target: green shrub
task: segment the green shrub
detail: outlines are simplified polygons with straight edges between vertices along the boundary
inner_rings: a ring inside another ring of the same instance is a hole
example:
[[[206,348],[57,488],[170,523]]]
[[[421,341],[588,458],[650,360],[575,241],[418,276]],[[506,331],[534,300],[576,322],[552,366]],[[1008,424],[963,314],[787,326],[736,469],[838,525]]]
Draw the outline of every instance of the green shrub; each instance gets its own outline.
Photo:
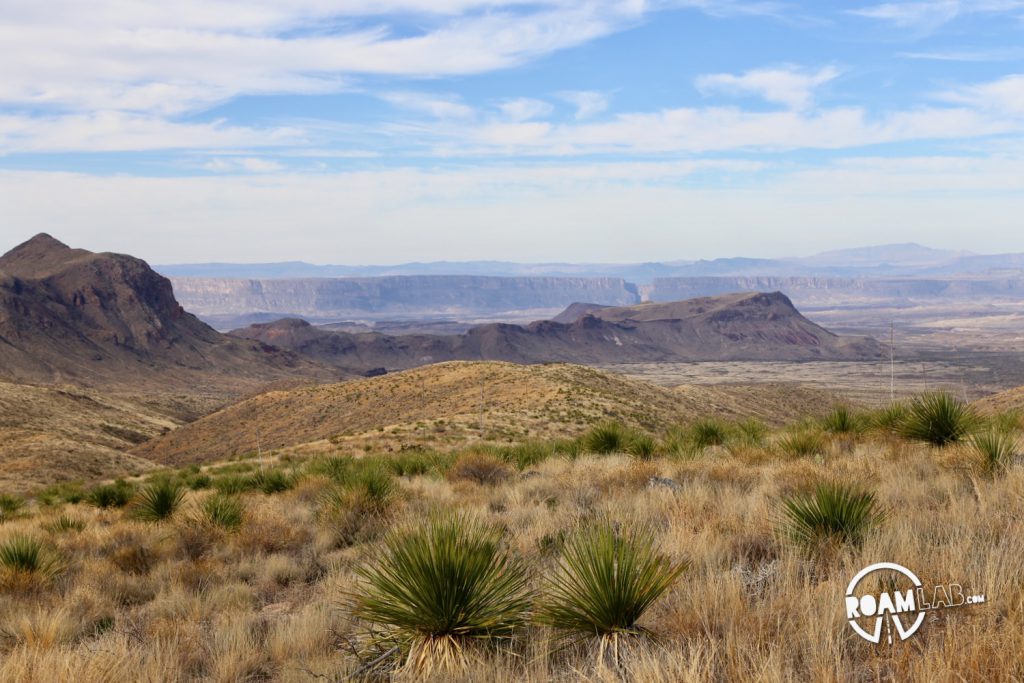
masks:
[[[219,493],[207,498],[202,505],[202,514],[205,521],[213,525],[229,531],[237,530],[242,524],[244,517],[244,504],[238,496]]]
[[[896,402],[871,413],[867,416],[867,422],[870,427],[880,431],[898,433],[901,426],[908,417],[909,411],[907,404],[900,402]]]
[[[653,534],[647,527],[624,533],[611,524],[602,523],[585,528],[567,540],[554,573],[547,579],[539,607],[538,620],[560,631],[566,645],[598,638],[600,655],[610,654],[618,663],[620,644],[648,632],[637,623],[651,605],[666,593],[684,570],[684,564],[674,563],[657,549]]]
[[[199,474],[191,474],[185,478],[185,485],[192,490],[201,490],[210,488],[213,484],[213,480],[208,474],[197,473]]]
[[[229,474],[217,477],[213,481],[213,488],[221,494],[230,495],[234,495],[255,489],[254,477],[236,474]]]
[[[537,466],[546,460],[559,454],[557,450],[558,444],[545,441],[534,440],[524,442],[502,449],[501,456],[505,461],[513,465],[520,471]]]
[[[422,525],[393,532],[384,539],[382,554],[356,571],[363,581],[356,599],[356,615],[383,628],[406,652],[405,667],[420,679],[437,672],[455,672],[466,666],[466,648],[510,637],[525,623],[530,606],[527,573],[523,564],[503,547],[499,531],[470,517],[452,514],[433,518]]]
[[[642,460],[650,460],[655,456],[657,449],[657,444],[654,438],[646,434],[636,434],[630,441],[626,449],[628,453]]]
[[[769,430],[767,426],[762,421],[755,418],[748,418],[735,424],[735,434],[740,443],[749,446],[757,447],[763,445]]]
[[[934,393],[915,398],[909,405],[906,417],[899,423],[898,432],[905,438],[924,442],[941,447],[961,441],[977,423],[977,417],[966,403],[946,393]]]
[[[137,518],[146,521],[155,522],[169,519],[180,506],[184,498],[185,492],[180,483],[169,479],[164,479],[148,484],[140,490],[134,502],[132,511]]]
[[[86,525],[85,521],[67,514],[61,514],[43,526],[44,529],[53,533],[79,532],[85,529]]]
[[[25,501],[20,497],[8,494],[0,494],[0,523],[14,518],[18,516],[24,507]]]
[[[47,582],[52,579],[64,569],[58,556],[47,549],[41,541],[32,536],[20,533],[15,533],[0,544],[0,567],[3,571],[0,582],[5,588],[26,588],[32,585]]]
[[[854,415],[846,405],[837,405],[831,409],[829,413],[822,419],[822,427],[828,432],[834,434],[840,434],[844,435],[859,432],[861,428],[861,422],[856,415]]]
[[[389,506],[397,491],[397,486],[395,481],[388,471],[378,466],[368,468],[358,473],[353,480],[351,487],[366,496],[367,500],[378,510],[383,510]]]
[[[277,469],[269,469],[254,473],[251,478],[253,487],[269,495],[286,491],[292,489],[296,482],[296,477],[281,470]]]
[[[826,543],[847,543],[859,545],[870,530],[884,521],[886,516],[877,504],[874,494],[840,482],[825,482],[817,485],[813,491],[787,496],[782,499],[782,518],[779,529],[782,536],[803,546],[814,549]]]
[[[630,439],[629,431],[619,423],[611,422],[593,427],[583,438],[582,445],[586,452],[598,454],[607,454],[624,452]]]
[[[703,419],[694,423],[689,430],[689,438],[695,449],[700,450],[713,446],[719,446],[724,444],[728,437],[728,426],[719,420],[709,419]]]
[[[126,482],[119,480],[112,484],[96,486],[87,494],[85,499],[89,504],[101,508],[117,508],[124,507],[131,500],[134,493],[134,487]]]
[[[988,476],[993,476],[1004,473],[1013,463],[1017,455],[1018,444],[1016,438],[1011,434],[993,427],[969,437],[971,448],[979,463],[981,471]]]
[[[804,428],[797,428],[781,436],[778,440],[777,445],[784,454],[793,457],[804,457],[823,454],[828,442],[822,433],[814,429]]]

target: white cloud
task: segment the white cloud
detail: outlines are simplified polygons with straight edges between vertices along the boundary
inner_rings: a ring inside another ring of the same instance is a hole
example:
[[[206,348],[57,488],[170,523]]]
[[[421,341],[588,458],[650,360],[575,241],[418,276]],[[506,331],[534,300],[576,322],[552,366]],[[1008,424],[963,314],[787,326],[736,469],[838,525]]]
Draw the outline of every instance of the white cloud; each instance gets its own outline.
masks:
[[[505,119],[515,122],[522,122],[543,117],[548,115],[553,111],[553,107],[549,103],[532,98],[517,98],[500,102],[499,109]]]
[[[913,2],[897,2],[885,3],[849,10],[850,14],[883,21],[899,27],[930,31],[965,14],[1009,12],[1024,8],[1024,0],[926,0]]]
[[[304,260],[341,263],[383,263],[416,260],[488,258],[587,261],[607,260],[609,253],[624,261],[736,255],[739,243],[743,252],[782,255],[838,246],[851,233],[864,242],[916,241],[983,252],[1024,250],[1024,237],[1017,224],[1024,209],[1024,156],[990,158],[930,157],[894,160],[879,157],[843,161],[817,168],[774,166],[746,161],[697,161],[588,164],[514,164],[426,171],[408,168],[325,174],[278,173],[208,177],[149,178],[13,171],[0,172],[0,214],[19,234],[7,230],[1,250],[43,229],[76,246],[134,253],[155,262]],[[822,216],[828,216],[829,230],[821,230]],[[928,201],[906,201],[909,195]]]
[[[206,170],[222,173],[235,173],[239,172],[260,173],[277,172],[283,170],[283,165],[274,160],[256,157],[217,157],[203,164],[202,167]]]
[[[396,106],[427,114],[437,119],[468,119],[475,117],[475,109],[459,101],[459,97],[453,96],[447,97],[415,92],[389,92],[379,95],[382,99]]]
[[[966,104],[978,109],[992,111],[999,114],[1024,116],[1024,74],[1012,74],[991,82],[963,87],[955,90],[940,94],[940,97],[949,101]]]
[[[586,120],[603,112],[609,107],[609,98],[603,93],[595,91],[563,91],[557,95],[565,101],[577,107],[575,118],[578,120]]]
[[[695,85],[702,94],[720,93],[744,95],[753,94],[770,102],[783,105],[793,109],[805,109],[813,103],[814,89],[839,76],[839,71],[833,67],[824,67],[815,72],[811,72],[792,66],[756,69],[737,75],[723,73],[703,75],[697,78]]]

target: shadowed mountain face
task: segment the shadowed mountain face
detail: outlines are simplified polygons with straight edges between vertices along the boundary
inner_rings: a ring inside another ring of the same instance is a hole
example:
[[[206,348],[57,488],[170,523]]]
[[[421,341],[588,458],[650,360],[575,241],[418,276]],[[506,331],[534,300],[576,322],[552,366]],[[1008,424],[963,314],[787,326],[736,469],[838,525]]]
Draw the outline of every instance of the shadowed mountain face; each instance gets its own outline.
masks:
[[[660,304],[644,304],[622,307],[602,307],[576,303],[554,320],[534,322],[526,326],[502,324],[480,325],[461,335],[390,335],[328,331],[300,320],[288,319],[237,330],[230,334],[288,349],[349,370],[362,371],[377,367],[400,369],[447,360],[497,360],[525,363],[556,362],[599,363],[718,360],[851,360],[880,358],[884,348],[872,338],[837,336],[804,318],[784,295],[743,293]]]
[[[0,257],[0,380],[41,383],[62,382],[135,387],[140,383],[162,386],[193,385],[199,379],[218,385],[238,386],[275,379],[287,373],[317,373],[315,366],[289,353],[222,335],[188,313],[176,301],[169,281],[156,273],[144,262],[131,256],[72,249],[48,235],[40,234]]]

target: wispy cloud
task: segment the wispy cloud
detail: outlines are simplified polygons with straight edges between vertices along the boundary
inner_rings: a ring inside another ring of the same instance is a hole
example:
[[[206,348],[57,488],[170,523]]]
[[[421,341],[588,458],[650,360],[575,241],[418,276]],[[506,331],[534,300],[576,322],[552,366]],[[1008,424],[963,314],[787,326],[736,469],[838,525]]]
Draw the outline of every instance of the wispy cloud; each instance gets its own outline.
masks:
[[[963,15],[978,13],[988,13],[1011,12],[1024,8],[1024,0],[924,0],[911,2],[892,2],[867,6],[847,11],[850,14],[883,21],[899,27],[927,31],[933,30]]]
[[[609,99],[607,95],[603,93],[595,91],[564,91],[557,94],[559,98],[574,105],[576,108],[575,118],[578,120],[585,120],[604,112],[609,107]]]
[[[791,109],[805,109],[812,104],[815,89],[838,76],[839,72],[836,68],[828,66],[812,72],[790,65],[776,68],[768,68],[751,70],[739,75],[723,73],[703,75],[696,80],[695,85],[703,94],[720,93],[736,95],[755,95],[775,104],[781,104]]]
[[[445,97],[425,93],[404,91],[402,92],[388,92],[380,94],[379,97],[392,104],[399,107],[427,114],[438,119],[470,119],[476,114],[474,108],[462,103],[459,97],[454,95]]]

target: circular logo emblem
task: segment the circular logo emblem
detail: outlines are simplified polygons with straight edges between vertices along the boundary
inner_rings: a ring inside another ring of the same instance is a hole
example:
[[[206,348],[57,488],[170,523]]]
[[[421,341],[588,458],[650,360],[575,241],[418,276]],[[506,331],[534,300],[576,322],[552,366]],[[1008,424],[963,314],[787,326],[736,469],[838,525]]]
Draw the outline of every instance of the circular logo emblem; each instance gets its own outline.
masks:
[[[893,630],[901,640],[907,639],[921,627],[926,614],[917,607],[917,589],[923,587],[920,579],[909,569],[891,562],[883,562],[870,565],[854,576],[847,588],[845,600],[847,617],[850,625],[857,634],[872,643],[880,643],[883,623],[888,620],[890,627],[887,631],[891,643]],[[879,589],[876,593],[858,593],[858,586],[866,577],[877,574]],[[909,579],[912,586],[902,590],[896,587],[899,579],[894,573]],[[871,623],[870,631],[864,628],[862,623]],[[905,626],[905,622],[910,622],[909,627]]]

